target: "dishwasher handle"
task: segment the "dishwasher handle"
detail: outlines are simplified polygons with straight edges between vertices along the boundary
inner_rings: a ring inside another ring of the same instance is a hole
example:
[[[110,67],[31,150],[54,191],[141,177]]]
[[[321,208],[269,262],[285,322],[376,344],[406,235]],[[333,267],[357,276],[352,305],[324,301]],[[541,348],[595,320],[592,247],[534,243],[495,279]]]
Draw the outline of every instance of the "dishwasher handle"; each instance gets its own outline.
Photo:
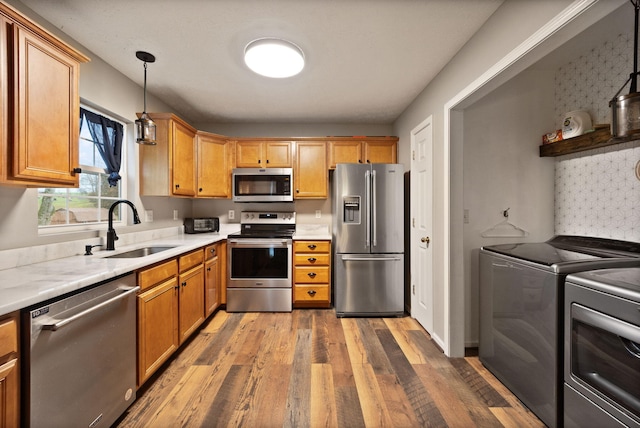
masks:
[[[124,292],[116,296],[96,305],[91,307],[72,316],[55,323],[51,324],[43,324],[41,328],[44,330],[56,331],[73,322],[89,314],[102,308],[125,298],[132,294],[136,293],[140,288],[139,286],[129,288],[123,288]]]

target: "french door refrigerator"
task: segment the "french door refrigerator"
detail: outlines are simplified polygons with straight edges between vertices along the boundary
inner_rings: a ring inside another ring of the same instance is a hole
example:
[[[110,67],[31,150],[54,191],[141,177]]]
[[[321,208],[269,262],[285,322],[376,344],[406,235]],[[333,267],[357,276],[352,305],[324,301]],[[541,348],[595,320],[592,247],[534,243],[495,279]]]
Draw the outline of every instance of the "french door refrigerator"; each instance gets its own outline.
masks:
[[[337,164],[333,177],[334,306],[338,317],[351,316],[401,316],[404,312],[404,178],[404,167],[400,164]]]

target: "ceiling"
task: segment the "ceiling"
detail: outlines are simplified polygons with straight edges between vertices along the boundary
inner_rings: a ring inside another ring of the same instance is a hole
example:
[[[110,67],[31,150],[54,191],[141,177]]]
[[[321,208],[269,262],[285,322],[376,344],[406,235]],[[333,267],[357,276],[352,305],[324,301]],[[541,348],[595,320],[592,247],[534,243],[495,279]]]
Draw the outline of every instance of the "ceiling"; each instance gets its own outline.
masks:
[[[27,6],[142,87],[144,74],[143,63],[134,56],[139,49],[156,55],[156,62],[147,65],[147,91],[170,106],[175,113],[193,122],[372,123],[391,124],[496,10],[504,0],[183,0],[177,1],[155,0],[20,0]],[[243,64],[242,54],[247,43],[260,37],[280,37],[291,41],[303,48],[307,63],[302,73],[290,79],[270,79],[256,75]]]

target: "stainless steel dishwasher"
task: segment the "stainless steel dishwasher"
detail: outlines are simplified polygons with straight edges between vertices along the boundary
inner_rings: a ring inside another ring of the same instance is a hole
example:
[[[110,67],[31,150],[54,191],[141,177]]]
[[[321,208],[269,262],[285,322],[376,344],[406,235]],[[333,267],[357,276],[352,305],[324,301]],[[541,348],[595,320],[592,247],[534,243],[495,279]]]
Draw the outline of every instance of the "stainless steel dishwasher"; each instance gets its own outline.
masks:
[[[29,427],[110,427],[135,399],[136,383],[136,293],[135,274],[127,274],[77,293],[23,310],[23,325],[31,336],[23,338],[23,350],[26,355],[23,385],[24,414]]]

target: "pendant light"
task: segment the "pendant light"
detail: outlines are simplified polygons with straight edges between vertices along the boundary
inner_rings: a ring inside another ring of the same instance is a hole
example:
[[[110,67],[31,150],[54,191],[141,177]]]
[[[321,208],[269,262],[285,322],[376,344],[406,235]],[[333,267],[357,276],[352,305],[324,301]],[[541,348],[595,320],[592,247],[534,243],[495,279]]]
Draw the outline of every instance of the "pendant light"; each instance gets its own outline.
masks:
[[[634,39],[633,66],[633,71],[628,79],[609,104],[612,110],[612,115],[611,134],[614,139],[629,140],[640,138],[640,93],[637,92],[638,72],[638,32],[639,20],[640,0],[630,0],[635,10]],[[622,90],[630,81],[630,90],[628,95],[619,95]]]
[[[147,73],[147,63],[151,63],[155,62],[155,56],[149,53],[142,51],[136,51],[136,57],[144,62],[144,102],[143,111],[139,118],[135,121],[136,127],[136,133],[137,137],[136,141],[138,144],[149,145],[156,145],[156,125],[146,113],[146,95]]]

